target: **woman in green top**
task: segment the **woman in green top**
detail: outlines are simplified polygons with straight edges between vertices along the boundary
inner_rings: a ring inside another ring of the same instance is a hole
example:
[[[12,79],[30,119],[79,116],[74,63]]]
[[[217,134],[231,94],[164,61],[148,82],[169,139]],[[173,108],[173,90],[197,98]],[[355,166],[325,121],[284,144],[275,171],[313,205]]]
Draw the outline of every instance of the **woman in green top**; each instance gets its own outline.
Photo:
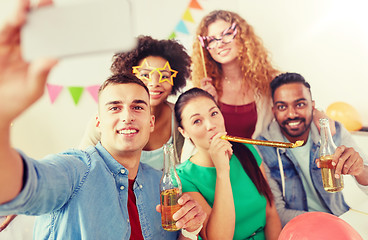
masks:
[[[207,214],[207,218],[200,233],[201,239],[277,239],[281,229],[281,225],[273,199],[271,191],[266,180],[262,161],[256,149],[251,145],[245,145],[237,143],[231,143],[219,137],[226,134],[224,119],[212,95],[199,88],[192,88],[181,95],[175,105],[175,115],[178,122],[179,130],[183,136],[190,139],[196,147],[197,151],[190,159],[179,166],[177,170],[182,182],[183,192],[189,192],[195,200],[199,202]]]

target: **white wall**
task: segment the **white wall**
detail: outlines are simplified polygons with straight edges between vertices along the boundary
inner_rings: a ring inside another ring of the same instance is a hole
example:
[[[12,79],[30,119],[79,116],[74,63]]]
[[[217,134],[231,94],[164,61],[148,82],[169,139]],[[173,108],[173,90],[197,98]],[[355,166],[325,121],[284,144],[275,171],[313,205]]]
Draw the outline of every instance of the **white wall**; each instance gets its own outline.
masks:
[[[339,0],[311,0],[307,1],[281,0],[270,1],[264,0],[197,0],[204,10],[190,10],[195,23],[186,23],[189,30],[194,34],[194,30],[201,17],[213,9],[220,8],[236,11],[253,25],[257,34],[261,37],[271,54],[274,64],[284,71],[292,71],[301,73],[312,85],[313,96],[318,106],[325,109],[331,103],[337,101],[344,101],[354,106],[362,116],[364,126],[368,126],[368,110],[365,106],[368,76],[366,69],[368,65],[368,48],[366,44],[368,36],[368,29],[366,25],[368,18],[364,11],[366,4],[364,0],[343,1]],[[53,105],[46,94],[31,108],[15,121],[12,131],[13,142],[14,146],[35,157],[41,157],[49,153],[55,153],[70,147],[76,147],[81,139],[86,123],[96,111],[96,103],[85,91],[76,107],[69,93],[64,89]],[[190,0],[173,1],[169,0],[133,0],[136,35],[142,34],[151,35],[156,38],[167,38],[171,33],[187,8]],[[48,83],[63,85],[76,85],[85,86],[102,83],[109,74],[110,61],[112,53],[101,55],[62,60],[52,73]],[[15,1],[0,0],[0,23],[13,6]],[[193,35],[179,35],[180,41],[190,50]],[[73,1],[71,0],[58,0],[57,5]],[[365,142],[363,148],[368,146]]]

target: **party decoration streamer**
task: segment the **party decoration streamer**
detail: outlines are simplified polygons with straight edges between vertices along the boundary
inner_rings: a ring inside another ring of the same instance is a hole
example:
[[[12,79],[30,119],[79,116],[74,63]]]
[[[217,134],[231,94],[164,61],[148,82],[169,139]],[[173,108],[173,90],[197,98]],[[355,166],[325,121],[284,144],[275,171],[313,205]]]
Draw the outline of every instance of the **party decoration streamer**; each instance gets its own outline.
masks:
[[[179,35],[176,33],[181,33],[187,35],[191,35],[191,34],[186,25],[185,22],[190,23],[195,23],[195,21],[190,10],[191,9],[202,10],[202,8],[200,4],[199,4],[197,0],[191,0],[189,4],[175,28],[168,38],[169,39],[174,39]]]
[[[47,83],[47,88],[49,95],[50,100],[52,104],[53,104],[63,88],[63,86],[50,84]]]
[[[68,89],[70,93],[71,94],[74,101],[75,105],[77,105],[83,92],[84,88],[82,87],[75,87],[72,86],[68,87]]]
[[[194,20],[191,13],[190,14],[189,7],[185,12],[182,18],[182,20],[183,20],[194,23]]]
[[[197,1],[198,0],[191,0],[190,5],[189,3],[189,8],[198,9],[202,10],[202,8]]]
[[[98,93],[100,86],[101,85],[91,85],[93,86],[86,87],[86,89],[90,94],[92,96],[96,103],[98,102]]]
[[[177,32],[181,32],[182,33],[190,35],[189,34],[189,32],[183,20],[180,20],[175,29]]]

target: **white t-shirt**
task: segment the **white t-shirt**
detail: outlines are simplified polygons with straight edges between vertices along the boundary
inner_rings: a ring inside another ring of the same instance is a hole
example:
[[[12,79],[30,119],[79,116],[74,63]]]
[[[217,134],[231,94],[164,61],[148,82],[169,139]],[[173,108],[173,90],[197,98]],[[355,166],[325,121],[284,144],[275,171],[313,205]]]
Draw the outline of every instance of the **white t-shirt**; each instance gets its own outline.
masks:
[[[304,189],[306,193],[307,199],[308,211],[313,211],[330,212],[325,207],[313,185],[310,173],[310,154],[311,144],[312,144],[310,140],[311,136],[309,135],[307,141],[305,145],[300,147],[290,149],[297,161],[301,170],[302,175],[300,175]]]

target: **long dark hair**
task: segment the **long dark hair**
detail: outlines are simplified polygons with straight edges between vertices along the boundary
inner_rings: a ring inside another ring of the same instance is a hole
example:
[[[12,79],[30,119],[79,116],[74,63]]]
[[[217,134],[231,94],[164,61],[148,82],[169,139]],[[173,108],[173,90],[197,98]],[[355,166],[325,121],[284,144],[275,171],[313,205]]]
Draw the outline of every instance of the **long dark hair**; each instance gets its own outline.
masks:
[[[233,142],[233,152],[238,159],[242,165],[244,170],[251,180],[256,187],[258,191],[261,195],[265,196],[271,206],[273,201],[273,196],[270,188],[259,167],[255,157],[248,147],[244,145],[239,143]],[[176,102],[174,110],[175,110],[175,116],[179,127],[182,127],[182,112],[185,106],[192,100],[198,97],[205,97],[210,99],[218,106],[215,100],[212,95],[205,91],[199,88],[195,87],[181,94]]]

